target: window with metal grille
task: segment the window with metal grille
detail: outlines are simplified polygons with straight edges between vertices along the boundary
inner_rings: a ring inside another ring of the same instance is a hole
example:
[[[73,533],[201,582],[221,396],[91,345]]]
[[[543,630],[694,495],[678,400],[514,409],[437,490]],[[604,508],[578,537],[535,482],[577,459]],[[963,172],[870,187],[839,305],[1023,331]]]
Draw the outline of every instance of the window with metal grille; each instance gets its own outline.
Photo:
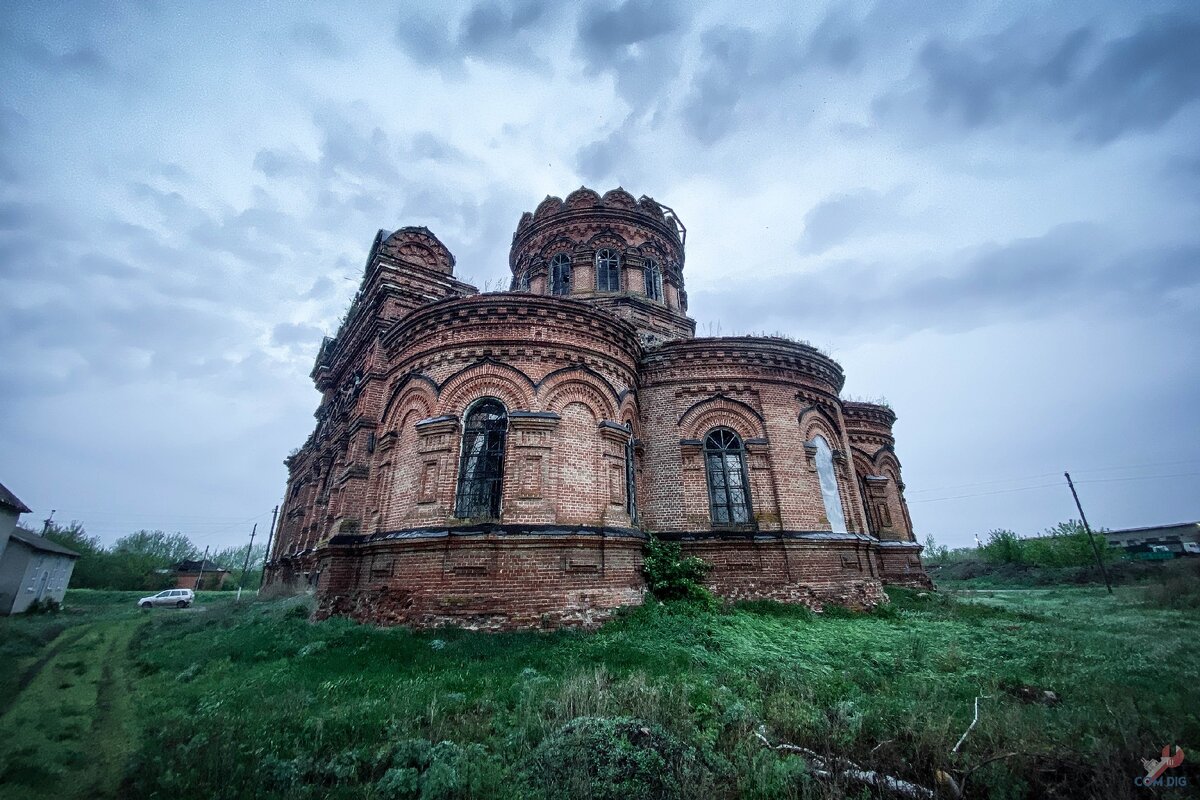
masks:
[[[816,447],[816,465],[825,511],[831,527],[831,531],[837,533],[847,533],[847,528],[834,468],[831,448],[823,436],[817,435],[809,442]]]
[[[625,468],[626,490],[626,508],[632,524],[637,522],[636,485],[635,454],[632,432],[625,445]]]
[[[571,264],[570,257],[564,253],[560,253],[553,256],[550,263],[551,283],[551,294],[556,295],[569,295],[571,291]]]
[[[749,489],[745,461],[745,450],[742,441],[734,431],[723,428],[717,428],[710,432],[704,440],[704,451],[709,490],[711,516],[714,524],[744,524],[751,522]]]
[[[620,257],[617,251],[606,248],[597,251],[596,258],[597,291],[620,291]]]
[[[506,410],[498,400],[488,398],[479,402],[467,414],[464,425],[455,512],[456,516],[462,518],[488,517],[499,519],[507,422]]]
[[[662,301],[663,297],[662,274],[657,262],[651,259],[647,259],[644,264],[643,268],[644,272],[645,290],[646,295],[649,299]]]

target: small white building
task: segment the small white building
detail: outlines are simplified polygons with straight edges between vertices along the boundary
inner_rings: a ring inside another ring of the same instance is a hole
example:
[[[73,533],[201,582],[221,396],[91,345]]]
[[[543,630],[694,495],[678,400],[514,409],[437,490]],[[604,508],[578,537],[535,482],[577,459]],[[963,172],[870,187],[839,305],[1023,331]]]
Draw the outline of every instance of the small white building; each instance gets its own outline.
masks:
[[[0,484],[0,614],[24,613],[34,602],[49,600],[62,603],[78,554],[40,536],[15,527],[19,515],[31,510]]]

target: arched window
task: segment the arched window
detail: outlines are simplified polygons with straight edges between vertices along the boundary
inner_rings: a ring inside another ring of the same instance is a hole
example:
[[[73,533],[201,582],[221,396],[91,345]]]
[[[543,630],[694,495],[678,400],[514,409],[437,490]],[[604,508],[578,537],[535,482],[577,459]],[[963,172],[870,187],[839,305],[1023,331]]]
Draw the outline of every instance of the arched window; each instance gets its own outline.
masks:
[[[626,493],[626,507],[631,523],[637,523],[636,485],[635,456],[634,440],[631,431],[625,445],[625,471]]]
[[[705,459],[709,490],[711,516],[714,524],[741,524],[750,522],[750,501],[743,443],[736,433],[726,428],[717,428],[710,432],[704,442]]]
[[[597,291],[615,292],[620,290],[620,256],[616,250],[605,248],[598,251],[596,255],[596,263]]]
[[[647,259],[644,263],[643,269],[644,273],[645,293],[649,299],[661,301],[663,297],[662,274],[658,264],[654,259]]]
[[[550,264],[551,294],[556,295],[569,295],[571,291],[571,264],[570,257],[564,253],[558,253],[552,257]]]
[[[498,400],[489,398],[476,403],[465,417],[455,511],[456,516],[462,518],[484,517],[499,518],[507,421],[506,409]]]
[[[810,443],[816,447],[816,462],[818,475],[825,511],[831,527],[831,531],[837,533],[846,533],[847,529],[834,468],[831,448],[823,436],[817,434]]]

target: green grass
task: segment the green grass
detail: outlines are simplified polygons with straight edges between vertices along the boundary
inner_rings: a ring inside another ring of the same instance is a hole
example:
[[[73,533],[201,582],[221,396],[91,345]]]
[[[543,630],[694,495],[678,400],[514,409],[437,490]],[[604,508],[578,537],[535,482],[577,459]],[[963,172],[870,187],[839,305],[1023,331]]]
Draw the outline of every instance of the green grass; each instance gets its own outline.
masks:
[[[40,621],[107,641],[62,649],[0,722],[0,742],[12,738],[18,708],[42,709],[62,722],[20,717],[21,724],[39,726],[38,739],[0,750],[1,788],[18,779],[29,796],[55,797],[63,785],[126,797],[387,798],[528,797],[858,797],[862,787],[812,776],[802,759],[763,748],[754,731],[931,787],[939,770],[961,777],[969,771],[968,797],[1133,797],[1141,762],[1168,742],[1194,747],[1200,738],[1193,664],[1200,663],[1200,626],[1187,611],[1148,606],[1136,589],[1063,588],[1043,591],[980,591],[956,597],[892,590],[893,604],[870,614],[811,612],[770,603],[746,604],[713,612],[656,603],[626,613],[597,632],[483,634],[456,630],[377,629],[340,620],[311,624],[303,598],[241,605],[202,597],[200,610],[140,613],[121,597],[69,594],[69,605],[85,610]],[[87,718],[88,683],[103,685],[108,663],[111,686],[129,685],[128,706]],[[72,761],[74,734],[90,725],[110,732],[97,753]],[[949,752],[967,727],[980,694],[980,720],[957,754]],[[1027,701],[1028,689],[1054,691],[1055,706]],[[27,620],[0,621],[3,640]],[[64,765],[62,774],[38,775],[36,765]]]

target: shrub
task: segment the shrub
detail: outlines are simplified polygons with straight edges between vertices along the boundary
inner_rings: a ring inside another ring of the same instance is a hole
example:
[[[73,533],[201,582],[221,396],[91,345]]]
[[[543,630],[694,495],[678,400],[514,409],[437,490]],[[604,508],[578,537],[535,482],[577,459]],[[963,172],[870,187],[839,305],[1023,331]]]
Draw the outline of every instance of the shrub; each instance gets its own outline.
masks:
[[[699,557],[684,557],[678,543],[662,541],[651,534],[645,545],[644,572],[651,593],[660,600],[689,600],[712,606],[716,604],[715,596],[703,585],[703,580],[712,567]]]
[[[998,529],[989,532],[987,542],[981,549],[984,558],[987,562],[995,564],[1018,564],[1023,563],[1023,557],[1022,542],[1016,533],[1009,530]]]
[[[1162,571],[1159,580],[1148,585],[1142,591],[1142,599],[1145,604],[1158,608],[1183,610],[1200,609],[1200,561],[1189,560]]]
[[[535,751],[527,774],[531,785],[549,798],[586,797],[596,800],[626,800],[630,798],[650,798],[661,799],[705,796],[713,784],[713,773],[697,750],[656,725],[632,718],[580,717],[569,722],[547,737]]]

